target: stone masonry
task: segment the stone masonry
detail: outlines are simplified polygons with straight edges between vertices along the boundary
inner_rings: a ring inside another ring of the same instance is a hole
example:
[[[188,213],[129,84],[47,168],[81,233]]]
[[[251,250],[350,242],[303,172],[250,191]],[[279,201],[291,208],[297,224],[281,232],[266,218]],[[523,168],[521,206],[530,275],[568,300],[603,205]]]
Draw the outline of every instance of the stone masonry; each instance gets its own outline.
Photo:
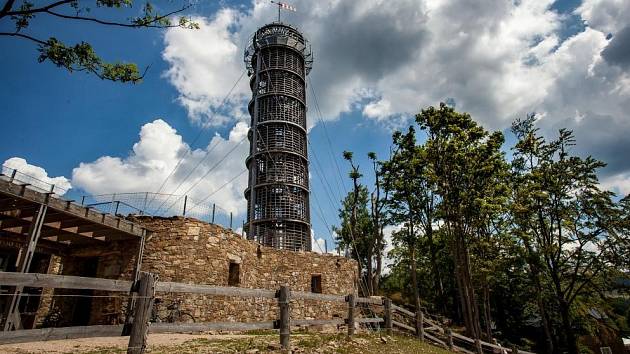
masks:
[[[133,220],[153,231],[147,240],[141,270],[158,274],[159,280],[166,281],[223,286],[228,286],[230,264],[238,270],[238,287],[277,290],[282,285],[289,285],[292,291],[310,292],[312,277],[320,277],[322,294],[345,295],[356,292],[356,262],[347,258],[311,252],[299,252],[263,247],[217,225],[210,224],[191,218],[176,217],[170,218],[148,217],[138,217]],[[275,299],[232,298],[187,294],[157,294],[161,298],[158,313],[161,318],[168,315],[167,305],[180,300],[182,311],[193,315],[196,321],[241,321],[248,322],[276,319],[278,309]],[[346,304],[314,301],[293,300],[292,305],[292,319],[324,319],[346,316]]]
[[[312,276],[319,279],[319,288],[323,294],[346,295],[356,292],[356,261],[328,254],[320,254],[312,252],[280,250],[262,246],[220,226],[203,222],[193,218],[175,217],[169,218],[136,216],[129,219],[152,230],[146,240],[141,270],[157,274],[159,281],[277,290],[283,285],[288,285],[292,291],[311,291]],[[276,320],[278,316],[278,307],[275,299],[250,298],[239,298],[180,293],[173,294],[158,293],[157,317],[166,322],[171,311],[166,308],[175,303],[180,303],[179,307],[183,315],[174,320],[188,322],[193,321],[187,314],[193,315],[195,322],[218,321],[250,322]],[[128,295],[96,291],[44,289],[44,295],[37,313],[36,323],[38,327],[44,325],[54,312],[59,313],[60,320],[55,326],[109,324],[123,323],[128,302]],[[129,280],[133,279],[138,249],[137,242],[123,241],[106,243],[98,247],[79,247],[64,255],[53,257],[48,267],[48,273]],[[293,319],[328,319],[347,316],[347,304],[315,301],[291,300],[291,315]],[[85,299],[67,295],[98,295],[85,304]],[[230,282],[230,267],[233,271]]]

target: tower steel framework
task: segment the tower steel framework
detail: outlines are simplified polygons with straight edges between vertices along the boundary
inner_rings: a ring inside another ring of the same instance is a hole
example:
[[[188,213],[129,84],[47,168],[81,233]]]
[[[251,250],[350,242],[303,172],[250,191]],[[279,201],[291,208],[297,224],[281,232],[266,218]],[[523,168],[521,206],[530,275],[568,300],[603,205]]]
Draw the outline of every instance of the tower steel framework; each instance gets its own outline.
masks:
[[[247,238],[271,247],[293,250],[311,251],[309,192],[306,117],[306,76],[312,67],[312,55],[310,45],[297,29],[289,25],[278,22],[260,27],[252,37],[245,53],[245,61],[250,77],[252,96],[248,109],[251,116],[251,126],[248,136],[250,143],[250,154],[246,161],[249,172],[249,181],[245,196],[248,202],[247,228]]]

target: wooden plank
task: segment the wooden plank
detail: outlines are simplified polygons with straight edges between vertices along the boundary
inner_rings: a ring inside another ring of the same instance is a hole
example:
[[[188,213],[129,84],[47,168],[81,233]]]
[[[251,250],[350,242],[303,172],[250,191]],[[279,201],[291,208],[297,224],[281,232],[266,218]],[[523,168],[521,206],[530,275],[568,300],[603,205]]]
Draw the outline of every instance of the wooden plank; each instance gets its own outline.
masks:
[[[88,289],[110,291],[129,292],[131,288],[132,282],[130,281],[109,279],[59,275],[32,273],[0,272],[0,285],[34,287],[52,288],[75,289]]]
[[[393,325],[401,328],[406,329],[414,333],[416,332],[415,328],[402,323],[396,321],[392,321],[392,323]]]
[[[280,342],[282,349],[289,350],[290,346],[290,308],[291,294],[289,286],[285,285],[281,285],[278,295],[279,318],[278,322]]]
[[[138,295],[133,306],[133,321],[130,334],[127,353],[130,354],[144,354],[147,346],[148,328],[155,297],[155,283],[157,277],[153,274],[145,272],[141,272],[138,282]]]
[[[356,299],[356,303],[365,303],[378,305],[382,305],[383,303],[383,302],[382,298],[357,297]]]
[[[392,310],[398,311],[402,313],[412,317],[415,318],[415,313],[398,306],[392,304]]]
[[[291,293],[292,299],[311,300],[321,301],[334,302],[339,302],[346,303],[346,295],[334,295],[305,292],[296,291]]]
[[[392,307],[391,309],[392,304],[391,299],[387,298],[384,298],[384,310],[385,322],[384,326],[388,335],[392,335],[392,319],[393,321],[392,312]]]
[[[380,323],[385,321],[383,320],[385,319],[376,317],[377,318],[357,318],[355,321],[355,322],[360,323]]]
[[[4,344],[21,343],[39,341],[57,340],[79,338],[99,337],[120,336],[122,331],[123,325],[95,325],[93,326],[61,327],[57,328],[47,328],[0,332],[0,344]]]
[[[429,339],[435,342],[440,344],[445,347],[447,347],[447,344],[443,341],[434,336],[431,335],[425,332],[424,336]]]
[[[444,332],[443,328],[440,327],[435,325],[433,325],[424,329],[426,330],[424,331],[436,331],[440,333],[440,334],[444,334]]]
[[[60,211],[73,217],[79,218],[99,224],[105,225],[113,229],[117,229],[138,237],[142,236],[142,227],[133,223],[121,223],[118,226],[117,217],[110,215],[104,215],[100,212],[88,209],[75,203],[69,203],[65,200],[53,196],[52,198],[46,193],[41,192],[23,187],[7,181],[0,180],[0,193],[4,193],[11,196],[14,196],[16,201],[23,201],[42,204],[48,204],[50,208]]]
[[[230,331],[244,331],[255,330],[274,329],[274,321],[268,321],[266,322],[217,322],[195,323],[151,323],[149,326],[149,333],[167,333],[190,332],[219,331],[219,330]]]
[[[337,319],[319,320],[291,320],[291,326],[310,326],[331,325],[341,325],[345,324],[345,323],[344,319],[338,318]]]
[[[483,345],[481,346],[487,346],[491,348],[503,350],[509,350],[509,348],[507,347],[502,347],[498,345],[493,344],[488,342],[482,341],[479,342]],[[520,350],[519,351],[520,353]]]
[[[440,325],[436,322],[430,319],[428,319],[425,315],[425,322],[432,326],[439,328],[441,333],[445,333],[444,332]]]
[[[156,285],[156,292],[192,293],[199,294],[203,294],[219,296],[253,297],[266,298],[275,298],[275,291],[260,289],[253,289],[233,287],[222,287],[207,285],[188,284],[171,282],[158,282]]]
[[[459,351],[469,354],[477,354],[473,352],[461,347],[454,345],[453,344],[453,348],[457,350],[455,351]]]
[[[474,339],[472,339],[468,337],[461,335],[455,332],[453,332],[452,335],[455,338],[457,338],[474,344],[475,343]]]
[[[354,335],[355,329],[355,309],[356,303],[354,294],[349,294],[348,297],[348,316],[346,320],[347,326],[347,330],[348,336],[350,336]]]

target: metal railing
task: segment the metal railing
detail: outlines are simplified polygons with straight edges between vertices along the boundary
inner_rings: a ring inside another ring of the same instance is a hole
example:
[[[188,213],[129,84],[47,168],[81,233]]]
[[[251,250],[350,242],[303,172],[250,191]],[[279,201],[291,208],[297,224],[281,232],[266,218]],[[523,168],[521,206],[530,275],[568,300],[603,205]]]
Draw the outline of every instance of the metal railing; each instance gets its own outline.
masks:
[[[135,192],[131,193],[117,193],[94,195],[81,195],[80,202],[82,205],[89,206],[99,210],[104,213],[110,213],[116,215],[138,215],[168,217],[177,216],[182,216],[191,217],[214,224],[221,225],[231,229],[237,228],[242,226],[242,219],[239,224],[234,218],[234,214],[214,203],[203,203],[195,200],[185,195],[145,192]]]
[[[27,188],[33,190],[43,193],[49,193],[58,198],[68,193],[69,189],[62,188],[57,185],[44,181],[33,176],[3,165],[0,172],[0,179],[2,179],[17,184],[23,185]]]
[[[72,200],[82,205],[91,207],[103,213],[122,216],[135,215],[158,216],[164,217],[181,216],[193,217],[203,221],[223,226],[230,229],[236,229],[242,226],[243,220],[235,220],[233,213],[212,202],[201,202],[184,195],[144,192],[117,193],[94,195],[80,194],[78,190],[61,187],[10,167],[3,165],[0,171],[0,179],[8,181],[42,193],[49,193],[51,197],[67,201]]]

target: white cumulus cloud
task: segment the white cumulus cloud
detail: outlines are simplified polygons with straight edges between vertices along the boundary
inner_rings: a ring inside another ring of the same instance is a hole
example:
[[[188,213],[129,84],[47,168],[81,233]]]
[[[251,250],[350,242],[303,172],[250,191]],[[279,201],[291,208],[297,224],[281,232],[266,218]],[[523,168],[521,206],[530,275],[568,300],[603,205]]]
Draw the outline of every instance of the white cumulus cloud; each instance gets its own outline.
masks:
[[[44,190],[50,190],[52,184],[55,186],[54,192],[59,195],[65,194],[73,186],[65,176],[50,177],[45,169],[35,165],[30,164],[23,158],[17,157],[13,157],[6,160],[3,165],[2,173],[6,175],[10,175],[14,172],[8,169],[18,170],[15,176],[16,181],[30,184],[34,187]]]
[[[248,143],[246,139],[248,127],[242,122],[235,125],[226,139],[218,134],[213,136],[208,145],[202,148],[192,149],[171,126],[160,118],[141,127],[138,140],[127,157],[103,156],[94,161],[82,163],[72,171],[72,184],[91,194],[99,194],[133,192],[160,192],[170,194],[187,195],[191,200],[204,202],[210,204],[214,202],[227,211],[242,215],[245,211],[245,200],[243,194],[247,184],[247,173],[238,174],[245,170],[244,160],[248,152]],[[173,170],[175,171],[160,190],[162,184]]]

